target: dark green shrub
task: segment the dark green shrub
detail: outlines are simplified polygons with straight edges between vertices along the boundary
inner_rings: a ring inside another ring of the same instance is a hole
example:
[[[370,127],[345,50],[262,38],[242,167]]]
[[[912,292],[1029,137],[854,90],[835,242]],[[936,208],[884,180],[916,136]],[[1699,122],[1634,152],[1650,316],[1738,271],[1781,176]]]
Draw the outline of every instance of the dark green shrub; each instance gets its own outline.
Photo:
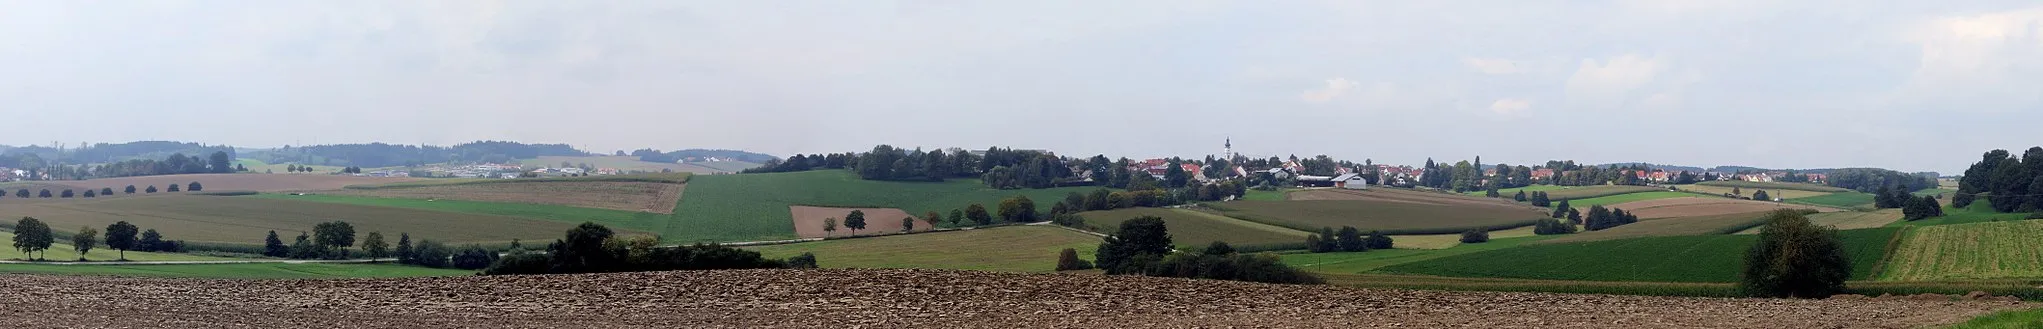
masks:
[[[470,244],[462,247],[453,254],[451,261],[453,267],[468,270],[479,270],[484,269],[497,262],[499,257],[497,252],[482,247],[474,244]]]
[[[1758,243],[1748,250],[1739,286],[1747,295],[1764,297],[1824,298],[1845,290],[1845,282],[1851,275],[1851,263],[1834,229],[1818,226],[1799,213],[1791,211],[1777,211],[1769,216],[1767,224],[1762,228]]]
[[[815,255],[812,253],[806,252],[800,255],[792,257],[786,260],[787,267],[795,269],[811,269],[818,268],[818,264]]]
[[[1067,248],[1060,251],[1056,267],[1056,271],[1088,270],[1093,268],[1093,264],[1080,258],[1076,250],[1072,248]]]
[[[1462,233],[1460,240],[1461,243],[1483,243],[1489,241],[1489,236],[1486,230],[1472,230]]]

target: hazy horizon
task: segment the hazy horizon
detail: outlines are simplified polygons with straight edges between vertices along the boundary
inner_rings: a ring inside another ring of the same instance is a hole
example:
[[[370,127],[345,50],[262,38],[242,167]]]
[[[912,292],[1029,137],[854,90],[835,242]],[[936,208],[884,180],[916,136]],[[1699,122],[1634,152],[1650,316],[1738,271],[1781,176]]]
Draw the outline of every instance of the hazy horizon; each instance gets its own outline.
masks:
[[[1233,138],[1235,152],[1259,156],[1317,155],[1402,164],[1483,158],[1485,163],[1535,164],[1550,160],[1783,168],[1875,167],[1956,174],[1990,148],[2018,151],[2039,143],[2032,132],[2043,119],[2043,5],[2019,1],[1652,1],[1460,3],[1347,1],[1255,2],[988,2],[882,1],[784,4],[646,1],[588,2],[41,2],[0,0],[0,119],[0,144],[13,146],[163,140],[252,147],[373,142],[448,145],[478,140],[563,143],[597,153],[637,149],[736,149],[778,155],[866,150],[875,145],[982,148],[993,145],[1054,150],[1069,155],[1198,157],[1221,152],[1222,139]]]

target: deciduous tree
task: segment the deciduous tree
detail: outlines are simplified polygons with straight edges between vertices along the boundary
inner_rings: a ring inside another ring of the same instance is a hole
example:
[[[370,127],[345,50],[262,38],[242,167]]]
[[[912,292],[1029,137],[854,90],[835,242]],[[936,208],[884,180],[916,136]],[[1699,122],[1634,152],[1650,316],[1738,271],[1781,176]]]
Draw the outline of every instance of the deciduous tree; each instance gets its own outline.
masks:
[[[845,227],[851,230],[853,235],[857,235],[857,231],[863,229],[867,226],[865,215],[862,210],[853,210],[846,216],[844,224]]]
[[[992,217],[982,205],[976,204],[971,204],[966,210],[966,217],[979,225],[990,225],[992,222]]]
[[[1834,230],[1813,224],[1797,211],[1782,210],[1772,213],[1760,232],[1760,242],[1747,251],[1739,287],[1748,294],[1755,296],[1772,297],[1823,298],[1843,291],[1845,281],[1851,276],[1851,262]]]
[[[1367,246],[1359,230],[1350,226],[1345,226],[1338,231],[1336,237],[1337,243],[1337,247],[1340,251],[1347,252],[1358,252],[1367,250]]]
[[[89,226],[83,226],[78,231],[73,234],[71,243],[76,251],[78,252],[80,261],[86,261],[86,256],[90,250],[96,248],[99,242],[98,237],[99,231]]]
[[[290,247],[284,244],[277,233],[273,230],[270,230],[265,239],[265,247],[263,255],[271,257],[278,257],[280,258],[289,256],[290,252]]]
[[[826,238],[833,234],[837,230],[838,224],[837,219],[833,217],[834,218],[826,218],[823,224],[823,228],[826,233]]]
[[[106,227],[104,241],[108,248],[117,249],[120,253],[119,260],[126,260],[124,255],[125,251],[136,249],[138,242],[137,236],[138,230],[136,226],[124,221],[119,221]]]
[[[35,253],[41,251],[45,252],[54,242],[53,234],[47,225],[38,219],[31,217],[24,217],[16,223],[14,230],[13,246],[18,250],[24,252],[24,259],[37,260],[42,258]]]
[[[389,257],[390,253],[388,246],[380,232],[370,232],[364,236],[361,242],[361,248],[365,256],[373,259]],[[518,242],[514,239],[513,244],[513,248],[517,248],[516,246]]]

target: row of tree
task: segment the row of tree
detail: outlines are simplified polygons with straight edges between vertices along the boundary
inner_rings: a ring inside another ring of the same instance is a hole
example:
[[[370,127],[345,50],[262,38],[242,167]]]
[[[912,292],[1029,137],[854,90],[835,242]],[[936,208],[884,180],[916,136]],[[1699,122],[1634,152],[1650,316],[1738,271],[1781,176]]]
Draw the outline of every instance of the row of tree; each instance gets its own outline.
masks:
[[[660,247],[656,237],[647,236],[621,237],[605,226],[593,223],[584,223],[566,232],[564,237],[550,244],[545,253],[529,253],[516,249],[487,267],[482,273],[491,275],[589,273],[680,270],[788,268],[791,261],[764,258],[757,252],[711,244],[699,244],[690,246]],[[796,261],[812,268],[815,263],[814,255],[803,255],[807,259]]]
[[[19,189],[13,194],[17,197],[22,198],[36,197],[41,198],[71,198],[80,194],[68,189],[55,193],[48,189],[43,189],[38,193],[32,193],[27,189]],[[86,189],[82,192],[83,197],[90,198],[100,196],[110,196],[115,194],[111,188],[103,188],[98,190]],[[197,182],[192,182],[183,188],[193,192],[203,191],[203,185]],[[179,184],[169,184],[168,192],[181,192]],[[128,194],[134,194],[138,190],[131,184],[124,191]],[[143,193],[154,193],[158,192],[155,186],[151,185]],[[0,193],[0,197],[5,197],[6,193]]]
[[[1178,252],[1174,250],[1171,237],[1163,220],[1158,217],[1144,216],[1123,221],[1118,230],[1099,246],[1096,256],[1096,265],[1111,275],[1137,275],[1212,279],[1294,284],[1322,284],[1320,279],[1284,264],[1273,254],[1242,255],[1221,242],[1200,252]]]
[[[233,164],[231,154],[221,151],[212,154],[206,158],[190,157],[180,153],[171,155],[163,160],[137,159],[115,162],[97,166],[90,170],[93,177],[120,177],[206,173],[231,173],[244,169]]]
[[[1370,250],[1394,249],[1394,240],[1378,231],[1370,231],[1366,235],[1354,227],[1344,226],[1338,231],[1326,226],[1317,234],[1308,234],[1305,243],[1309,251],[1315,253],[1340,252],[1362,252]]]
[[[2000,212],[2035,212],[2043,209],[2043,147],[2031,147],[2018,158],[2004,150],[1993,150],[1984,154],[1982,160],[1970,166],[1960,181],[1960,188],[1951,198],[1952,207],[1967,208],[1980,197],[1984,196],[1993,210]]]
[[[71,236],[73,246],[79,255],[79,260],[85,260],[84,255],[103,242],[107,247],[120,251],[119,260],[125,261],[125,251],[133,250],[147,252],[183,252],[183,241],[165,240],[162,235],[154,229],[138,232],[138,227],[121,220],[105,228],[103,241],[99,238],[100,232],[90,227],[82,227]],[[55,232],[45,223],[33,217],[25,217],[14,223],[15,236],[12,243],[15,249],[24,253],[25,259],[46,260],[46,252],[53,245],[57,238]]]

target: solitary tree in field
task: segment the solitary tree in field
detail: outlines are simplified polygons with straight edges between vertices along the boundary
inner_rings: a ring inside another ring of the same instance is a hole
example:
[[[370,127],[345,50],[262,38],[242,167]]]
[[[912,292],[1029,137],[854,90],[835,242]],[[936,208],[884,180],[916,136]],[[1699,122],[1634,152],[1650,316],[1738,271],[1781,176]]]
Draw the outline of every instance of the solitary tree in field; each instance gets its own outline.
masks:
[[[187,185],[187,190],[191,192],[198,192],[202,191],[202,185],[198,182],[192,182]]]
[[[53,194],[50,190],[46,189],[42,189],[38,195],[38,197],[43,198],[53,198]]]
[[[1746,252],[1743,274],[1739,287],[1749,295],[1771,297],[1824,298],[1842,291],[1851,271],[1850,261],[1833,229],[1815,225],[1800,213],[1792,210],[1779,210],[1770,215],[1760,233],[1760,242]]]
[[[1337,248],[1341,251],[1346,252],[1358,252],[1367,250],[1367,246],[1360,231],[1352,226],[1344,226],[1335,236]]]
[[[901,221],[903,228],[903,232],[912,232],[914,227],[914,219],[911,217],[904,217]]]
[[[77,195],[72,191],[74,190],[65,189],[67,190],[62,191],[60,197],[63,198],[72,198]]]
[[[97,191],[89,189],[88,189],[84,191],[83,197],[88,198],[93,198],[97,196]]]
[[[361,240],[361,248],[365,256],[373,259],[378,258],[384,258],[389,256],[389,247],[380,232],[370,232]],[[512,249],[518,249],[517,242],[514,239]]]
[[[838,226],[838,220],[835,218],[826,218],[824,222],[824,230],[826,233],[826,237],[828,237],[836,231]]]
[[[29,198],[30,196],[30,191],[27,189],[19,189],[15,194],[17,197],[22,198]]]
[[[180,192],[181,188],[179,184],[173,184],[168,184],[167,191],[170,192]]]
[[[853,210],[845,218],[844,226],[852,231],[852,235],[856,236],[858,230],[864,229],[867,225],[865,218],[865,214],[860,210]]]
[[[24,258],[33,260],[42,258],[34,256],[36,251],[45,251],[53,244],[54,239],[48,226],[41,221],[32,217],[24,217],[15,225],[15,235],[13,239],[13,245],[16,249],[25,253]]]
[[[99,194],[103,196],[110,196],[114,195],[113,189],[109,188],[102,188]]]
[[[86,261],[86,255],[89,251],[97,246],[99,231],[88,226],[80,228],[73,236],[71,241],[74,248],[78,252],[80,261]]]
[[[151,185],[144,190],[145,193],[154,193],[158,192],[158,190],[155,186]]]
[[[351,224],[341,221],[334,221],[315,225],[314,234],[315,238],[313,242],[324,249],[330,248],[338,251],[337,257],[346,257],[348,247],[355,245],[355,231]]]
[[[935,226],[940,225],[944,219],[940,213],[935,211],[930,211],[925,214],[925,221],[931,225],[931,229],[935,229]]]
[[[119,260],[125,261],[124,251],[135,249],[137,242],[137,235],[139,230],[136,226],[124,221],[119,221],[107,227],[105,233],[105,243],[107,247],[120,251]]]
[[[1773,200],[1767,192],[1763,190],[1756,190],[1753,195],[1753,200],[1769,201]]]
[[[127,185],[125,189],[125,194],[133,194],[137,192],[137,188],[133,185]]]
[[[159,249],[165,245],[165,241],[162,239],[162,235],[155,229],[147,229],[142,232],[137,243],[138,250],[147,251],[160,251]]]
[[[280,258],[289,256],[290,251],[290,247],[284,244],[277,233],[273,230],[270,230],[265,239],[265,247],[263,255],[271,257],[278,257]]]

